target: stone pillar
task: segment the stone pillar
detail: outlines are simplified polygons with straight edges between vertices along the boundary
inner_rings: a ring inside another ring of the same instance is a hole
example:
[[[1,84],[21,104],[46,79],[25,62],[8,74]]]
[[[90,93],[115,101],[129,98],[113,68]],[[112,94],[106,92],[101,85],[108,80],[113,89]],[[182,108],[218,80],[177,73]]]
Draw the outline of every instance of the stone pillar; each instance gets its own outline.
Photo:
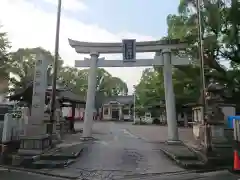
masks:
[[[49,117],[48,115],[46,120],[45,117],[44,111],[45,107],[45,99],[47,84],[47,68],[49,64],[48,60],[45,56],[41,54],[37,54],[36,59],[35,68],[35,72],[33,84],[32,104],[31,111],[31,115],[29,119],[28,123],[26,127],[26,133],[24,136],[20,136],[21,145],[19,150],[19,154],[30,155],[36,155],[40,154],[45,150],[49,149],[51,146],[51,136],[47,134],[47,127],[46,129],[47,123],[44,122],[49,122]]]
[[[175,98],[173,87],[172,78],[172,72],[171,55],[171,51],[169,50],[163,50],[162,55],[163,55],[164,67],[163,65],[164,81],[165,96],[166,102],[166,109],[168,128],[168,141],[170,142],[179,141],[178,132],[176,115]]]
[[[91,65],[89,69],[88,80],[87,100],[86,105],[84,119],[83,133],[83,137],[91,137],[92,135],[93,116],[94,111],[95,107],[95,98],[96,90],[97,72],[97,63],[99,55],[97,52],[95,52],[90,54],[91,57],[90,62],[91,60]]]

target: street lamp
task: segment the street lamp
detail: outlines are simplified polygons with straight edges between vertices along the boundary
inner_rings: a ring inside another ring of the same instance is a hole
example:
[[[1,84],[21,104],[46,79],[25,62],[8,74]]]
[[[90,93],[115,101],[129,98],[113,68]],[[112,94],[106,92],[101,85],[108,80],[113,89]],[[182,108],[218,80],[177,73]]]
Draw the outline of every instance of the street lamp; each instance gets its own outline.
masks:
[[[52,86],[51,103],[51,112],[50,116],[51,126],[49,130],[49,133],[52,134],[53,130],[53,126],[55,111],[56,92],[56,88],[57,72],[59,56],[59,40],[60,28],[61,10],[62,1],[60,0],[58,0],[57,17],[56,30],[55,45],[55,49],[54,62],[53,69]]]

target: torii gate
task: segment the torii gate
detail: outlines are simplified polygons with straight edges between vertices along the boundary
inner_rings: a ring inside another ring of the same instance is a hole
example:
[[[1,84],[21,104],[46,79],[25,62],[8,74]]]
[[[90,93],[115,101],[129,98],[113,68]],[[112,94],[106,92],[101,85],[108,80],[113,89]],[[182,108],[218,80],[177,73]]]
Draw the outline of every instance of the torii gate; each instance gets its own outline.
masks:
[[[83,137],[87,138],[92,136],[93,114],[95,101],[96,87],[97,67],[126,67],[149,66],[163,66],[164,82],[166,105],[167,118],[168,128],[168,141],[173,142],[179,141],[177,123],[176,114],[175,99],[172,80],[172,65],[185,65],[189,64],[189,58],[180,58],[172,55],[171,50],[176,49],[186,48],[188,44],[178,41],[180,40],[171,40],[149,41],[137,42],[133,39],[127,39],[122,41],[122,43],[106,43],[84,42],[69,39],[69,43],[72,48],[78,53],[90,54],[90,58],[84,58],[84,60],[75,60],[75,67],[89,67],[88,84],[86,107],[85,111],[83,133]],[[123,60],[105,60],[105,58],[98,58],[100,53],[113,53],[111,54],[119,53],[123,53]],[[153,59],[136,59],[136,52],[155,52],[156,54]]]

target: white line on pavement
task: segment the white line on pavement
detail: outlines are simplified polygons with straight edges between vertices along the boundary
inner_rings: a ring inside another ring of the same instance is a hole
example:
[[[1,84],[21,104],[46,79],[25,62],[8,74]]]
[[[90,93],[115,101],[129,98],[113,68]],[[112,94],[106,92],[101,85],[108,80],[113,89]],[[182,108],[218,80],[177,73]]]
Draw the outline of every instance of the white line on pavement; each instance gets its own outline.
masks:
[[[131,133],[126,129],[123,129],[123,132],[131,137],[139,139],[140,138],[136,136]]]
[[[99,143],[105,146],[108,146],[110,144],[105,141],[99,141]]]

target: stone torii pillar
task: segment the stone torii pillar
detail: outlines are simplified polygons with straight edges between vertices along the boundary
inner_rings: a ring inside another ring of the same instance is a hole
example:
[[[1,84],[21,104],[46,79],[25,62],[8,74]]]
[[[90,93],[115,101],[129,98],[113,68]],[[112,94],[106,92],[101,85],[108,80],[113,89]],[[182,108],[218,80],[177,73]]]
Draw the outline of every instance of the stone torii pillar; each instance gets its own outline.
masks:
[[[91,58],[87,60],[91,61],[90,62],[90,66],[88,76],[88,83],[87,98],[85,111],[84,118],[83,137],[86,138],[91,137],[92,132],[93,116],[94,111],[95,107],[95,97],[96,93],[97,71],[97,63],[99,55],[99,53],[95,52],[91,52],[90,54]]]
[[[179,141],[177,123],[176,111],[175,102],[175,96],[173,87],[172,76],[172,65],[173,65],[171,61],[172,61],[171,50],[167,49],[165,49],[162,51],[163,61],[163,69],[164,81],[165,99],[166,110],[168,127],[168,141],[170,142],[174,142]]]

